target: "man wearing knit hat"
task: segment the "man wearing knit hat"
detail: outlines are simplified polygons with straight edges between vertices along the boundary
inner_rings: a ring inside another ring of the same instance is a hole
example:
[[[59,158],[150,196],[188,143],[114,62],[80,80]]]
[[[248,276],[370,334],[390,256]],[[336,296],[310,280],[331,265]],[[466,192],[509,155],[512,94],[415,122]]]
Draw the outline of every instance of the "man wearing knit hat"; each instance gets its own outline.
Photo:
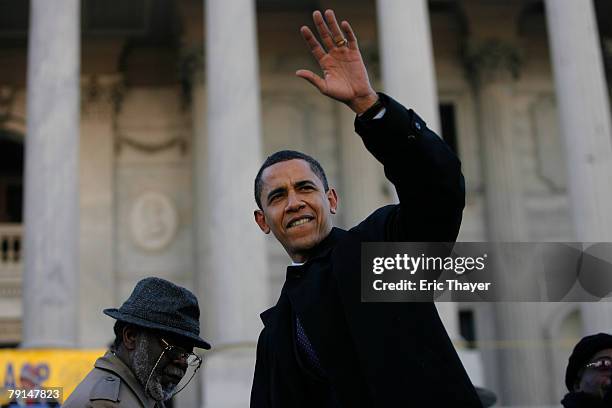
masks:
[[[77,387],[64,404],[65,408],[125,407],[152,408],[163,408],[165,402],[185,387],[199,368],[202,362],[201,358],[192,352],[194,347],[210,349],[210,344],[199,336],[199,307],[196,297],[188,290],[163,279],[151,277],[139,281],[130,296],[119,309],[105,309],[103,313],[117,320],[113,329],[116,337],[109,351],[96,361],[94,368]]]
[[[610,391],[612,382],[612,335],[603,333],[583,337],[575,347],[569,359],[566,371],[565,382],[569,391],[560,403],[566,408],[595,408],[612,407],[612,392]]]

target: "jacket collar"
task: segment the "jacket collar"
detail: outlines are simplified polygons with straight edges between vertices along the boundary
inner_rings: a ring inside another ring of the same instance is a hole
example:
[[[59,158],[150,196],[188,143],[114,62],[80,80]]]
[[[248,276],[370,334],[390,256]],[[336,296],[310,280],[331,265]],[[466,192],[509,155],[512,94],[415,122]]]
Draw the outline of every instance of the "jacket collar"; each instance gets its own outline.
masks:
[[[157,402],[159,407],[164,407],[163,403],[156,401],[147,395],[143,387],[136,378],[130,368],[118,357],[112,352],[108,351],[104,356],[97,359],[95,366],[97,368],[112,372],[119,376],[129,387],[137,397],[145,408],[154,408]]]
[[[348,231],[335,227],[333,227],[329,234],[313,249],[311,255],[305,263],[299,266],[293,265],[288,265],[287,270],[286,279],[290,279],[302,271],[307,269],[312,262],[327,255]],[[276,305],[266,310],[259,315],[265,327],[268,325],[279,303],[283,301],[283,293],[285,290],[283,287],[283,291]]]
[[[333,227],[329,234],[315,247],[313,249],[311,255],[304,265],[307,265],[315,259],[323,257],[329,253],[334,247],[346,232],[346,231],[336,227]]]

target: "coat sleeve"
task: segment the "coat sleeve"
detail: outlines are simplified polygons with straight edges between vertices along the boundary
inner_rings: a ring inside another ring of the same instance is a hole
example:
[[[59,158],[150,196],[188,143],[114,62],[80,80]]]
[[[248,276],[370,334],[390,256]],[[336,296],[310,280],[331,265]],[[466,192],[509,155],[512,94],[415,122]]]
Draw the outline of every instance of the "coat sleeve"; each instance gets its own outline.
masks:
[[[346,267],[347,259],[352,259],[355,245],[348,242],[334,250],[334,269],[346,318],[354,345],[375,406],[385,407],[414,406],[446,406],[481,407],[473,387],[440,320],[434,304],[430,302],[410,303],[361,303],[361,283],[357,277],[360,264]],[[395,185],[400,204],[381,207],[351,231],[362,241],[454,242],[458,234],[465,202],[465,191],[460,162],[443,140],[430,130],[419,116],[384,94],[379,95],[386,110],[382,118],[365,121],[357,118],[354,126],[369,151],[384,166],[385,176]]]
[[[386,111],[381,119],[365,120],[356,117],[355,129],[362,139],[366,147],[384,167],[386,177],[394,184],[400,201],[399,205],[381,209],[377,215],[366,220],[364,225],[356,228],[369,235],[367,239],[373,241],[444,242],[452,242],[456,240],[460,226],[465,199],[465,191],[460,162],[443,140],[427,127],[425,122],[413,111],[407,109],[387,95],[379,94]],[[377,222],[384,222],[379,226],[367,225]],[[381,211],[385,213],[383,218],[379,215]]]

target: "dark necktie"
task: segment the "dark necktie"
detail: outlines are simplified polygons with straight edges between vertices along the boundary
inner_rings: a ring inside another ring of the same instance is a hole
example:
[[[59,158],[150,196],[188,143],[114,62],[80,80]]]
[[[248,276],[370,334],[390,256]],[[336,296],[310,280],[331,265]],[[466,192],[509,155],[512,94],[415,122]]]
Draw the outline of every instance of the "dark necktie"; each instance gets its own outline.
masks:
[[[311,368],[320,376],[324,376],[324,372],[321,366],[318,356],[313,347],[305,332],[300,320],[296,314],[295,318],[296,326],[296,337],[298,350],[300,351],[302,356],[306,359],[307,365]]]

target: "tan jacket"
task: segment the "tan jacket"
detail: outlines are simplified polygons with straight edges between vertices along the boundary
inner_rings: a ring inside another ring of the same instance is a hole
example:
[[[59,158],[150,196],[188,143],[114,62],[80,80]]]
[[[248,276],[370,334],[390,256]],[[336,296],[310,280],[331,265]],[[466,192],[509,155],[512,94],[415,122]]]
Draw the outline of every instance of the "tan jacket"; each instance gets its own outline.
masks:
[[[147,395],[142,386],[135,377],[131,370],[116,356],[108,351],[104,356],[99,358],[95,363],[95,367],[80,383],[61,407],[66,408],[164,408],[163,402],[158,403]]]

